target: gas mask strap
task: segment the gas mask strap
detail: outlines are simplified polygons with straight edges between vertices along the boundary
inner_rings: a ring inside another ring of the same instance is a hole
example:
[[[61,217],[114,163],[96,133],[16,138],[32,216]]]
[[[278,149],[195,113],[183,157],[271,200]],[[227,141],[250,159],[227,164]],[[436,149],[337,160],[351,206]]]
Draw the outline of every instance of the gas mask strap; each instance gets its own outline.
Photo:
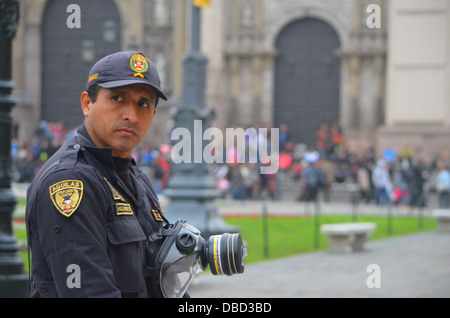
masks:
[[[120,178],[119,178],[118,182],[136,206],[137,206],[146,219],[152,224],[156,221],[161,221],[168,225],[171,223],[165,218],[164,213],[158,206],[146,191],[145,190],[145,194],[150,203],[152,207],[151,206],[152,211],[154,209],[157,214],[158,218],[162,220],[158,220],[154,213],[153,215],[153,219],[150,217],[148,211],[145,209],[140,208],[141,207],[137,204],[137,200],[135,197],[131,192],[126,186]],[[137,182],[135,174],[131,174],[131,178],[133,179]],[[117,175],[116,173],[116,177],[120,177]]]
[[[156,225],[156,221],[154,218],[150,217],[149,213],[146,209],[142,209],[140,205],[138,204],[137,200],[125,184],[120,178],[115,171],[113,171],[114,175],[117,179],[117,181],[120,186],[125,192],[128,196],[133,202],[135,207],[138,208],[139,212],[143,214],[143,215],[155,230],[157,230],[160,228]],[[151,199],[151,205],[157,207]],[[163,219],[164,221],[168,223],[168,222],[164,217]]]

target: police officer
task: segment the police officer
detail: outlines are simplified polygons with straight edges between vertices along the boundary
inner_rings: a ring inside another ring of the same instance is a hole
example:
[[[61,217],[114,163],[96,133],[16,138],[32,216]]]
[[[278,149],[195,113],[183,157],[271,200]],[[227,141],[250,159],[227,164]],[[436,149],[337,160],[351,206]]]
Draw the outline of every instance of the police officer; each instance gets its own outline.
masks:
[[[141,53],[129,51],[111,54],[98,61],[90,71],[85,91],[81,95],[81,105],[85,119],[76,136],[66,142],[46,163],[27,190],[27,201],[28,237],[32,257],[30,297],[149,297],[144,272],[146,238],[162,226],[163,213],[152,185],[131,157],[132,150],[142,141],[153,120],[159,98],[167,100],[160,87],[160,79],[154,64]]]

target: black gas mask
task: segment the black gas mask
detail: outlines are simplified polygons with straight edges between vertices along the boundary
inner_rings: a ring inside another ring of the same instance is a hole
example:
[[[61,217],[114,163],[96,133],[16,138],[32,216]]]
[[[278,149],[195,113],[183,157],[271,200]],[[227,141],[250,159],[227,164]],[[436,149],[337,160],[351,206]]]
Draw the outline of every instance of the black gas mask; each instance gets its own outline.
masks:
[[[178,298],[183,297],[196,274],[206,269],[209,263],[212,275],[230,275],[243,273],[245,266],[245,257],[247,252],[239,233],[231,234],[227,233],[211,236],[206,242],[199,230],[183,220],[179,220],[173,224],[168,224],[149,237],[147,244],[145,273],[150,296],[164,298]]]

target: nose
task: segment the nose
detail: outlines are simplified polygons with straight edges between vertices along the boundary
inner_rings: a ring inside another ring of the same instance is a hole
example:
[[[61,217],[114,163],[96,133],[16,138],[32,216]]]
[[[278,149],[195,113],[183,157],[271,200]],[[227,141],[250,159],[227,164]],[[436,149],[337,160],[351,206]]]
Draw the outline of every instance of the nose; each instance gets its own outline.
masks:
[[[128,103],[125,107],[121,108],[123,109],[123,119],[124,121],[128,121],[131,123],[136,123],[138,120],[139,119],[137,110],[137,106],[133,105],[132,103]]]

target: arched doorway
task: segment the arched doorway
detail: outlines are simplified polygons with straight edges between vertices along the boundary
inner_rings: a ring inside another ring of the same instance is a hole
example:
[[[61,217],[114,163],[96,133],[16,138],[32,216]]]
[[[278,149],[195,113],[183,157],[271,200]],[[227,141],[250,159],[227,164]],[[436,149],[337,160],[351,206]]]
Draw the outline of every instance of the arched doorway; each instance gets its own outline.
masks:
[[[112,0],[79,0],[75,2],[79,7],[81,23],[80,28],[68,28],[67,19],[75,12],[67,9],[74,1],[68,0],[49,0],[44,11],[42,27],[42,78],[41,119],[51,122],[63,122],[67,128],[75,127],[81,124],[83,120],[83,116],[80,105],[80,95],[85,89],[87,79],[90,69],[97,60],[110,53],[121,50],[120,16],[116,6]]]
[[[339,60],[333,51],[340,47],[340,42],[337,34],[331,26],[321,20],[313,18],[305,18],[293,22],[284,27],[279,34],[276,43],[276,47],[278,54],[275,67],[274,118],[274,123],[277,127],[282,124],[287,124],[291,140],[296,143],[304,143],[310,146],[315,146],[315,133],[322,123],[331,124],[339,119],[339,79],[340,75]]]

